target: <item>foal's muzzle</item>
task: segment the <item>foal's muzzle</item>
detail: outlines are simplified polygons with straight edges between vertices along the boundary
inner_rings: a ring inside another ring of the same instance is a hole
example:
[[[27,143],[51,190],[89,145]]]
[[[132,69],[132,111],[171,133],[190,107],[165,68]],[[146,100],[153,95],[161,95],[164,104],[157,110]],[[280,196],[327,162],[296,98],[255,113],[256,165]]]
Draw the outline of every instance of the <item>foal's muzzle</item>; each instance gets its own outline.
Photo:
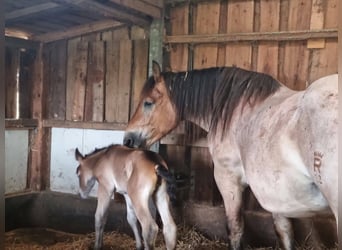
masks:
[[[146,140],[139,135],[133,132],[126,132],[124,136],[123,143],[126,146],[133,148],[142,148],[146,147]]]

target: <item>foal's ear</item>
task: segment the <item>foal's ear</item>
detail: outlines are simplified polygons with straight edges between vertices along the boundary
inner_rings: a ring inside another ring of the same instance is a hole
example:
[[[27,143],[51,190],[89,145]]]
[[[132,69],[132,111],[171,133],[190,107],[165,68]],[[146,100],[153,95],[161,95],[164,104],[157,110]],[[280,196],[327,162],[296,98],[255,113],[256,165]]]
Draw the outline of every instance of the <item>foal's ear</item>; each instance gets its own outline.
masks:
[[[84,157],[83,156],[79,151],[78,148],[76,148],[75,153],[75,159],[80,162],[81,161],[82,161]]]
[[[153,60],[152,63],[152,67],[153,75],[155,82],[160,82],[161,72],[161,70],[160,66],[157,62]]]

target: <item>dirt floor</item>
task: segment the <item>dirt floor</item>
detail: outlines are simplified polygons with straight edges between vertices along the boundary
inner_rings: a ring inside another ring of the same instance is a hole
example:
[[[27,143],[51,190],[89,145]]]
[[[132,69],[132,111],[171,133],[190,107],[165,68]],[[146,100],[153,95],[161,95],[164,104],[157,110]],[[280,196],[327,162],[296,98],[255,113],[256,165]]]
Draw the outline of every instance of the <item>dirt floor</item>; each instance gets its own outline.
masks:
[[[77,234],[71,234],[50,229],[38,228],[21,228],[5,233],[5,250],[41,250],[45,249],[54,250],[60,249],[67,250],[83,250],[92,249],[94,241],[94,233],[81,235]],[[225,243],[218,240],[210,240],[193,229],[191,228],[180,227],[178,230],[177,250],[219,250],[228,249],[228,245]],[[130,250],[135,249],[135,242],[133,238],[127,235],[116,232],[106,232],[104,238],[104,250]],[[165,249],[162,233],[160,231],[156,243],[156,250]],[[311,247],[301,247],[297,249],[311,250],[312,249],[318,249]],[[253,248],[256,249],[272,250],[272,248]],[[337,249],[337,247],[332,249]]]

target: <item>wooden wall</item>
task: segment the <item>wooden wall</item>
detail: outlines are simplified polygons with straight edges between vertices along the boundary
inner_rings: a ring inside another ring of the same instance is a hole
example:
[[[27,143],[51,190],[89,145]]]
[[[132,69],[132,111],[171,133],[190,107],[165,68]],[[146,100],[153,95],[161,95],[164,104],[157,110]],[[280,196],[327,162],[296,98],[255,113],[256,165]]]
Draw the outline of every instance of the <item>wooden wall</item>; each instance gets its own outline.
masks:
[[[175,1],[166,7],[166,15],[168,19],[166,23],[165,52],[164,66],[174,71],[183,71],[218,66],[236,66],[251,70],[267,73],[278,79],[290,88],[297,90],[303,90],[313,81],[324,75],[336,73],[338,64],[337,53],[337,0],[224,0],[220,1]],[[213,181],[213,168],[211,158],[204,140],[184,144],[183,136],[184,132],[184,123],[172,132],[173,133],[162,140],[162,152],[169,158],[176,158],[172,165],[181,167],[176,171],[188,173],[194,183],[191,197],[197,201],[212,204],[220,202],[220,197]],[[259,207],[254,199],[249,199],[250,194],[247,193],[248,206],[254,208]],[[236,35],[244,34],[241,39]],[[306,39],[313,36],[317,37],[314,39]]]
[[[147,77],[148,43],[144,36],[144,32],[124,27],[119,29],[83,36],[68,40],[62,40],[45,45],[43,54],[44,66],[44,77],[46,86],[47,105],[44,111],[44,117],[48,126],[61,126],[69,121],[79,122],[80,127],[94,122],[111,124],[115,127],[126,124],[136,104],[137,99],[130,96],[136,96]]]

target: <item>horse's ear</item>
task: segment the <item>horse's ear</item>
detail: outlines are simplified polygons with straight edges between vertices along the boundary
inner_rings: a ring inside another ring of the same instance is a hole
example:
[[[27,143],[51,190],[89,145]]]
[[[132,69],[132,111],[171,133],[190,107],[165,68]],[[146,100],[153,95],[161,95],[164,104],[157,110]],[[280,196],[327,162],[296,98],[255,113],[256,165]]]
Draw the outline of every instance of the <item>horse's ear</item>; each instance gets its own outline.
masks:
[[[160,66],[157,62],[153,60],[152,63],[152,69],[153,75],[155,82],[159,82],[160,80],[161,74],[161,70]]]
[[[79,151],[78,148],[76,148],[75,153],[75,159],[80,162],[81,161],[82,161],[84,157],[83,156]]]

